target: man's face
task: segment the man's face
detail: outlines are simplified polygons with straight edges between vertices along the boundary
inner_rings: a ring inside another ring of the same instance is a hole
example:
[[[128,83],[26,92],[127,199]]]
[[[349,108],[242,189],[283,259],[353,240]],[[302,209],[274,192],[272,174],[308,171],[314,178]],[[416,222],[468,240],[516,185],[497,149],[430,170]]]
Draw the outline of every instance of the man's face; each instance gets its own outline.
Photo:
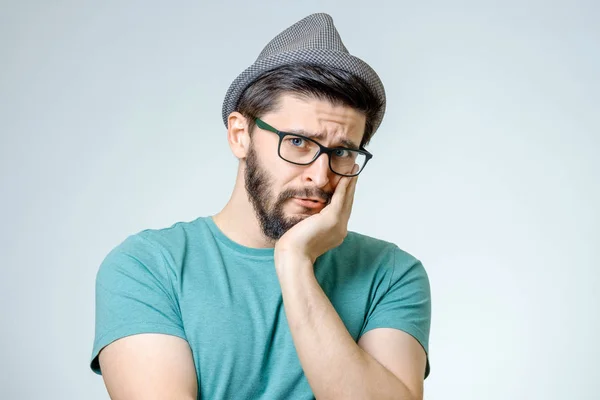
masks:
[[[268,237],[276,240],[297,223],[313,214],[320,212],[329,202],[341,177],[330,170],[328,156],[322,154],[312,164],[303,166],[292,164],[280,158],[277,153],[279,137],[274,133],[255,127],[249,151],[246,157],[245,184],[248,196],[254,208],[263,232]],[[347,146],[341,143],[346,139],[358,146],[361,142],[365,126],[365,115],[347,106],[335,106],[327,101],[312,99],[299,99],[290,95],[284,95],[280,100],[280,106],[277,110],[262,116],[262,120],[280,131],[308,136],[319,135],[315,140],[327,147]]]

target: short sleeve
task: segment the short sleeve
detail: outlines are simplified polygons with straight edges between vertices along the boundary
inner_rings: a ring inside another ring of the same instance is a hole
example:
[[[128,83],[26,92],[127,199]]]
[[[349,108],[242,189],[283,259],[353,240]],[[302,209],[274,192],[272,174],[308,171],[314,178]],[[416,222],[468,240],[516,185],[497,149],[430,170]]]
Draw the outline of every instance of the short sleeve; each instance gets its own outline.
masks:
[[[426,379],[430,372],[429,351],[428,347],[431,321],[431,296],[430,285],[427,273],[421,262],[395,246],[393,254],[393,269],[390,277],[388,289],[377,302],[368,315],[362,334],[376,328],[393,328],[401,330],[413,336],[421,345],[427,355],[427,362],[425,375]]]
[[[118,339],[128,336],[143,333],[159,333],[173,335],[186,339],[177,301],[172,284],[174,277],[168,268],[163,254],[158,246],[139,233],[129,237],[109,253],[101,264],[96,277],[95,328],[95,338],[93,346],[91,368],[96,374],[101,374],[98,358],[99,352],[106,346]]]

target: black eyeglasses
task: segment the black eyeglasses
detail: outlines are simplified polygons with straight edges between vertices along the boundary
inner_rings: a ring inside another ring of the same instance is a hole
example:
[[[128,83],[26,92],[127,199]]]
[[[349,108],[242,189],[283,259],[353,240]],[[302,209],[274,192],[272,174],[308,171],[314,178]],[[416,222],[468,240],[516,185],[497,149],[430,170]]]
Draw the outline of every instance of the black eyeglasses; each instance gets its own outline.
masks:
[[[288,162],[298,165],[308,165],[315,161],[322,154],[327,154],[329,159],[329,166],[332,172],[339,175],[351,177],[360,174],[369,160],[374,156],[364,149],[352,149],[341,147],[332,148],[326,147],[308,137],[299,134],[282,132],[269,125],[257,117],[255,120],[257,126],[261,129],[275,133],[279,136],[278,153],[279,157]],[[355,166],[359,166],[357,172],[352,173]]]

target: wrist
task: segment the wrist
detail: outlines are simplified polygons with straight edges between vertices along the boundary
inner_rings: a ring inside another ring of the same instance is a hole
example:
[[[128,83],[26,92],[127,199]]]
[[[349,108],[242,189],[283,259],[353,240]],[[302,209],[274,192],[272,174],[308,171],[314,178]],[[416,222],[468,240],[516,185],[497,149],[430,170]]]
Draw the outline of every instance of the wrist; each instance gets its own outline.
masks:
[[[291,271],[293,272],[310,270],[313,271],[313,266],[314,262],[310,256],[300,251],[293,249],[276,249],[275,251],[274,258],[276,270],[279,276],[283,272],[287,272]]]
[[[275,262],[279,261],[287,263],[305,263],[307,262],[314,263],[314,261],[310,255],[305,251],[296,248],[290,247],[281,247],[275,246],[274,252]]]

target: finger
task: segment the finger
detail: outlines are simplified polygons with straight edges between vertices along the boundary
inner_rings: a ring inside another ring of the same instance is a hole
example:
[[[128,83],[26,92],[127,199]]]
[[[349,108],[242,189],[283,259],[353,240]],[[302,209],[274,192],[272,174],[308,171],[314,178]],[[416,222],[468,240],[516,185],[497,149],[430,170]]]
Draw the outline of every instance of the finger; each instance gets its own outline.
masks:
[[[345,208],[349,211],[351,211],[354,200],[354,199],[358,177],[352,177],[351,179],[350,177],[350,182],[347,189],[345,199]]]
[[[340,211],[344,207],[345,199],[345,194],[348,188],[349,180],[347,177],[342,177],[338,183],[335,190],[330,203],[336,211]]]
[[[338,212],[346,212],[351,210],[351,206],[353,201],[354,191],[356,184],[356,177],[342,177],[338,183],[333,196],[331,203],[334,209]],[[354,173],[356,165],[351,172]]]
[[[356,186],[356,177],[343,176],[339,181],[331,198],[330,207],[337,212],[347,211],[348,207],[347,203],[348,195],[348,191],[351,190],[351,197],[354,197],[354,190],[353,186]],[[352,167],[352,173],[356,172],[357,166]],[[350,199],[350,208],[352,205],[352,199]]]
[[[351,212],[355,194],[357,181],[358,180],[358,176],[348,178],[349,180],[348,186],[346,190],[344,202],[344,207],[345,211],[349,213]],[[353,170],[353,174],[354,173],[357,167],[356,166]]]

